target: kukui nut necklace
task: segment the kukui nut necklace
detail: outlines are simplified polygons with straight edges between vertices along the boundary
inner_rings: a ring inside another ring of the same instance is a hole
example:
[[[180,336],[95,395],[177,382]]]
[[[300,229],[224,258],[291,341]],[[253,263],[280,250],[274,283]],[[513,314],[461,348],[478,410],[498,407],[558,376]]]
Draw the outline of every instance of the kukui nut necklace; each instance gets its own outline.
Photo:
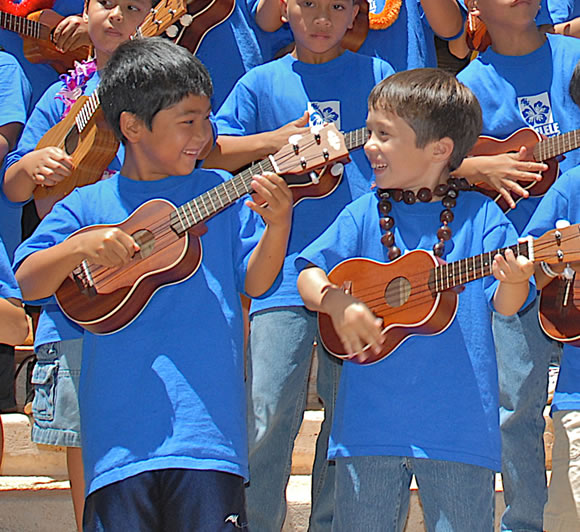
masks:
[[[403,201],[407,204],[412,205],[418,200],[422,202],[430,202],[434,196],[442,197],[442,204],[444,208],[440,215],[441,226],[437,232],[438,241],[433,247],[434,256],[442,257],[445,250],[445,242],[451,239],[452,233],[449,224],[454,220],[454,215],[451,209],[455,207],[459,191],[473,188],[463,179],[450,178],[447,183],[437,185],[433,191],[426,187],[422,188],[415,194],[412,190],[392,189],[376,189],[379,200],[378,206],[380,218],[380,225],[382,232],[381,243],[388,248],[388,258],[392,261],[400,257],[401,251],[395,244],[393,228],[396,222],[390,214],[392,207],[391,200],[398,202]]]

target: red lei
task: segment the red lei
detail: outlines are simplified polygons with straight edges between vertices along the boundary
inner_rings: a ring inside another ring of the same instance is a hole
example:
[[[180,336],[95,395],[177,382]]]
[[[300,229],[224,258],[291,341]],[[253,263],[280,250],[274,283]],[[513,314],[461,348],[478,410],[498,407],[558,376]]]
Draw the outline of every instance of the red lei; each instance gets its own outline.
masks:
[[[0,11],[9,13],[13,15],[25,17],[31,13],[44,9],[52,8],[55,0],[23,0],[19,3],[15,3],[10,0],[0,0]]]

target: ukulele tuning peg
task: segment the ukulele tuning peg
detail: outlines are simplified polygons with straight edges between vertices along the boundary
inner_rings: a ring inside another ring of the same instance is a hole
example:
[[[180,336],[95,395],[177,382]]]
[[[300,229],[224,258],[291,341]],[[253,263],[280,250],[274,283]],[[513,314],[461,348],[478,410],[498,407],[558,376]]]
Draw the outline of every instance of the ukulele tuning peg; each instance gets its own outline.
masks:
[[[174,25],[170,25],[165,31],[166,35],[170,38],[172,39],[176,37],[178,34],[178,28]]]
[[[568,263],[562,273],[562,277],[566,280],[569,281],[573,280],[575,276],[575,269],[571,268],[569,264]]]
[[[341,162],[337,163],[332,166],[330,171],[333,177],[338,177],[342,174],[344,170],[344,166]]]
[[[566,220],[562,219],[560,219],[556,221],[556,223],[555,227],[558,229],[562,229],[566,227],[570,226],[570,222]]]
[[[318,174],[314,171],[310,172],[309,176],[313,184],[319,184],[319,178]]]
[[[184,14],[180,19],[180,23],[185,27],[186,27],[190,26],[193,20],[193,17],[189,14]]]

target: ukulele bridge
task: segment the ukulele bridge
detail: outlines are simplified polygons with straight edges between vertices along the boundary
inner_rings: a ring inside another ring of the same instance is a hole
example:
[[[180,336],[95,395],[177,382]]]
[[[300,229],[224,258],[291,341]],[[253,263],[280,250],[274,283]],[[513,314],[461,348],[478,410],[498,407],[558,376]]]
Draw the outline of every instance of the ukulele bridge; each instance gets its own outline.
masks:
[[[74,281],[81,293],[85,295],[90,297],[94,297],[97,293],[94,281],[91,274],[89,266],[85,259],[78,267],[73,270],[72,274]]]

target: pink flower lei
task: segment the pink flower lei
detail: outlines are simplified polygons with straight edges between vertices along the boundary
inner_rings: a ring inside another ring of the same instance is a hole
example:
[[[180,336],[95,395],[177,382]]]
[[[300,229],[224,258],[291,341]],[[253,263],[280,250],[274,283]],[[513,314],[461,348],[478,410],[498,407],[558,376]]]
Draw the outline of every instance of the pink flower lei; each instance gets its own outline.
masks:
[[[95,58],[88,60],[74,63],[74,69],[70,70],[67,74],[62,74],[59,78],[63,81],[64,86],[54,97],[64,102],[65,108],[61,117],[64,118],[69,112],[73,105],[84,92],[87,84],[97,70]]]

